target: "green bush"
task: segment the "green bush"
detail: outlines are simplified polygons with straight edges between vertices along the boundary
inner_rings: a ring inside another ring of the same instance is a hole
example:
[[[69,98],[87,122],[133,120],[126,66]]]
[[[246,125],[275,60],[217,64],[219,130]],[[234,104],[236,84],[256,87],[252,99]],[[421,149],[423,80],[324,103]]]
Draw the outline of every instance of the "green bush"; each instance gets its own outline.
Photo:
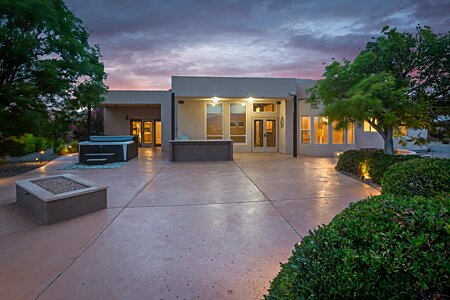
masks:
[[[343,153],[339,156],[338,161],[336,166],[336,170],[352,174],[360,178],[363,177],[362,167],[370,153],[366,151],[358,150],[348,150]]]
[[[329,224],[311,232],[297,245],[287,263],[282,264],[281,270],[273,281],[265,299],[409,299],[437,299],[450,294],[450,229],[449,225],[450,213],[450,198],[396,197],[392,195],[383,195],[376,197],[372,197],[353,204],[335,217]]]
[[[53,142],[53,151],[56,153],[58,153],[58,149],[61,148],[62,144],[65,148],[65,144],[63,139],[58,139],[54,141]]]
[[[65,145],[63,144],[61,144],[61,146],[60,144],[56,150],[56,153],[59,155],[65,155],[69,153],[69,152]]]
[[[418,159],[419,157],[415,155],[391,155],[385,154],[381,151],[379,152],[371,153],[367,158],[367,170],[370,177],[375,183],[381,184],[381,180],[384,174],[389,167],[395,164],[406,161],[414,159]]]
[[[25,152],[26,154],[35,152],[36,143],[35,138],[32,134],[25,134],[25,135],[19,138],[18,140],[20,144],[22,144],[24,154]]]
[[[382,193],[390,193],[395,195],[410,196],[421,195],[419,196],[433,197],[439,195],[450,195],[450,159],[430,158],[424,158],[419,160],[412,160],[397,164],[389,168],[385,173],[381,181],[382,189]]]
[[[68,146],[68,152],[71,153],[77,153],[78,151],[79,146],[79,142],[74,140],[70,142]]]
[[[42,137],[36,137],[35,140],[35,151],[38,152],[42,150],[44,150],[44,151],[48,149],[48,143],[46,138]]]
[[[380,150],[375,151],[357,150],[349,150],[340,155],[336,166],[336,170],[349,173],[359,178],[367,177],[373,180],[375,183],[380,184],[384,173],[390,166],[400,162],[418,158],[418,156],[408,155],[391,155],[385,154]]]

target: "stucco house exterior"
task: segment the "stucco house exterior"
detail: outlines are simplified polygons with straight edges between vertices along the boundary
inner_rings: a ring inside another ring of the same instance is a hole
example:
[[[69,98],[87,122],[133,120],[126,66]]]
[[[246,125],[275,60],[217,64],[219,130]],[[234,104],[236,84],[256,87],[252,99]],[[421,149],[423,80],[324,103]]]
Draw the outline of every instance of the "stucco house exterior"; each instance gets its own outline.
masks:
[[[125,135],[130,134],[138,136],[140,147],[161,147],[162,151],[167,151],[170,140],[180,139],[203,140],[233,140],[234,152],[276,152],[291,154],[296,151],[301,155],[324,156],[333,156],[336,152],[350,149],[373,148],[383,148],[383,140],[379,134],[367,124],[352,124],[346,129],[337,130],[322,114],[322,108],[314,109],[306,102],[307,96],[306,89],[314,85],[316,81],[291,78],[260,78],[172,76],[171,90],[165,91],[135,91],[115,90],[109,91],[102,105],[104,110],[104,130],[106,135]],[[426,130],[405,129],[403,135],[426,137]],[[395,148],[404,148],[412,150],[419,148],[410,143],[404,147],[399,144],[396,137]]]

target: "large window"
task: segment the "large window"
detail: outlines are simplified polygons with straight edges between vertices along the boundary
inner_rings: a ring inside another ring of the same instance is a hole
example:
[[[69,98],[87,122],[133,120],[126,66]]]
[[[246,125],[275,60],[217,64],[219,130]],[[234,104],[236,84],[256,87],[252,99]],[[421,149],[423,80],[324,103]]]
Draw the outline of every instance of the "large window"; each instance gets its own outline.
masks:
[[[314,117],[314,143],[317,144],[328,144],[328,118],[326,117],[320,116],[318,117]]]
[[[405,126],[400,126],[394,130],[394,137],[402,137],[407,136],[407,127]]]
[[[238,144],[242,144],[246,143],[246,103],[240,103],[236,104],[231,102],[230,107],[230,139],[234,141],[234,143]]]
[[[364,132],[377,132],[377,130],[376,129],[372,127],[368,121],[364,121]],[[377,120],[370,119],[372,120],[370,121],[372,121],[376,124],[377,124]]]
[[[347,128],[347,144],[354,144],[354,124],[353,122],[349,122]]]
[[[256,112],[276,112],[276,104],[274,103],[253,103],[253,111]]]
[[[300,119],[301,137],[301,143],[304,144],[310,144],[311,142],[311,118],[309,117],[301,117]]]
[[[207,139],[210,140],[219,140],[223,139],[222,116],[223,109],[222,108],[222,104],[216,104],[208,103],[207,106]]]
[[[336,129],[336,127],[338,123],[337,121],[333,121],[332,124],[332,144],[343,144],[345,143],[344,138],[344,130],[343,128],[339,129]]]

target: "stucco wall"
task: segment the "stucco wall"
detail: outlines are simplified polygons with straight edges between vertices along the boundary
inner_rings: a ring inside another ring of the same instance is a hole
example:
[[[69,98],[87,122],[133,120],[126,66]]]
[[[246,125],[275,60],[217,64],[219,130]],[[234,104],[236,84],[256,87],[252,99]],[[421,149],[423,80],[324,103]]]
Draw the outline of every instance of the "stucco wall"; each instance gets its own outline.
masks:
[[[222,125],[223,131],[223,139],[230,139],[230,103],[246,103],[246,144],[234,144],[234,152],[252,152],[252,127],[254,118],[273,118],[277,120],[277,141],[278,151],[284,153],[288,151],[292,151],[292,148],[288,149],[286,143],[293,138],[286,138],[286,133],[292,137],[292,126],[288,122],[285,109],[286,109],[285,100],[264,100],[259,102],[270,102],[276,104],[276,112],[271,112],[259,113],[253,112],[253,105],[242,99],[228,99],[219,101],[223,106],[223,121]],[[176,130],[177,137],[185,133],[192,139],[206,139],[206,106],[209,101],[188,99],[182,98],[177,98],[176,113],[177,117]],[[282,129],[280,124],[281,116],[285,117],[285,127]],[[292,142],[289,143],[290,147],[292,147]],[[182,105],[179,101],[183,101]],[[291,120],[292,123],[292,115]]]
[[[161,146],[163,151],[168,151],[171,131],[171,93],[166,91],[109,91],[104,102],[102,102],[104,109],[104,123],[106,135],[117,135],[130,134],[130,119],[140,119],[145,120],[160,119],[162,123],[162,144]],[[128,120],[126,119],[128,115]]]
[[[296,79],[290,78],[244,78],[216,77],[194,77],[172,76],[172,89],[176,96],[185,97],[193,97],[208,98],[216,96],[218,97],[243,98],[247,97],[262,98],[283,98],[288,97],[289,92],[294,92],[296,88]]]
[[[384,142],[382,137],[376,132],[365,132],[363,126],[357,122],[355,125],[355,144],[332,144],[331,135],[332,137],[332,129],[329,125],[328,137],[329,135],[329,144],[314,144],[314,134],[313,117],[322,115],[323,111],[323,106],[321,106],[317,109],[312,109],[311,106],[303,100],[299,102],[299,121],[302,116],[311,116],[311,144],[302,144],[299,136],[299,154],[315,156],[333,156],[336,151],[343,151],[351,149],[372,148],[384,149]],[[397,149],[420,150],[421,148],[410,142],[405,146],[400,145],[398,142],[401,138],[394,138],[394,148]],[[408,136],[413,137],[417,137],[419,133],[421,137],[426,138],[427,134],[426,130],[407,129]],[[299,135],[300,133],[300,126],[299,128]]]

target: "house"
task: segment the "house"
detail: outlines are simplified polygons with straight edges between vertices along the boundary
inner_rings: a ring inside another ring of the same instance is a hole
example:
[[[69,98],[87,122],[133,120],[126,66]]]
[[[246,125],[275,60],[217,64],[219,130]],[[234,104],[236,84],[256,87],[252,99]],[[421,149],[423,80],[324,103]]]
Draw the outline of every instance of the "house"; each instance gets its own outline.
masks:
[[[180,138],[196,140],[233,140],[234,152],[277,152],[291,154],[297,149],[298,154],[317,156],[332,156],[337,152],[350,149],[373,148],[383,148],[383,138],[368,124],[351,124],[345,129],[335,129],[334,122],[329,122],[322,114],[322,108],[314,109],[306,102],[307,96],[306,89],[314,85],[314,80],[301,80],[293,78],[261,78],[172,76],[171,91],[131,91],[117,90],[109,91],[103,104],[104,114],[104,130],[106,135],[124,135],[129,134],[137,136],[140,147],[161,147],[163,151],[168,149],[169,141]],[[404,135],[426,137],[426,130],[402,129]],[[395,148],[405,148],[412,150],[419,148],[410,143],[403,147],[396,137]],[[298,101],[297,113],[294,117],[295,99]]]

